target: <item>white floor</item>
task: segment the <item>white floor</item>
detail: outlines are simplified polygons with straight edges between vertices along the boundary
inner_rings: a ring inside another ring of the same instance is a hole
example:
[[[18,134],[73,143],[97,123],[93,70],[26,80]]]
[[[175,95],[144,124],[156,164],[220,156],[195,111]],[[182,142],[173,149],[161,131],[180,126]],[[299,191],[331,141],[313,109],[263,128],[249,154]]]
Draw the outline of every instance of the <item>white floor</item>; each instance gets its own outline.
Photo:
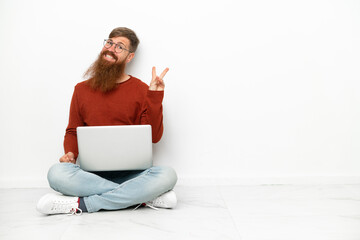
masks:
[[[360,185],[264,185],[260,186],[179,186],[175,188],[179,201],[176,209],[155,211],[149,208],[142,208],[135,211],[128,210],[114,211],[103,211],[91,214],[87,213],[77,216],[58,215],[50,216],[44,216],[36,212],[35,207],[38,199],[44,194],[52,191],[48,189],[0,189],[0,239],[87,239],[203,239],[286,240],[311,240],[360,240]]]

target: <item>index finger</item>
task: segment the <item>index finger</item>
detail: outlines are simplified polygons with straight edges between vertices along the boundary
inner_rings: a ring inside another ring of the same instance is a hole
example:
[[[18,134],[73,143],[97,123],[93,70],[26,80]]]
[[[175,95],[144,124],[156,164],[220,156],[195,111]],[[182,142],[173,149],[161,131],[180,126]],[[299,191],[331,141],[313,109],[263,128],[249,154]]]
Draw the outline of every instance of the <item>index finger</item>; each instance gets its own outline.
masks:
[[[156,77],[156,68],[154,67],[152,67],[152,78],[155,79]]]
[[[166,74],[169,70],[169,68],[167,68],[161,73],[160,78],[161,80]]]

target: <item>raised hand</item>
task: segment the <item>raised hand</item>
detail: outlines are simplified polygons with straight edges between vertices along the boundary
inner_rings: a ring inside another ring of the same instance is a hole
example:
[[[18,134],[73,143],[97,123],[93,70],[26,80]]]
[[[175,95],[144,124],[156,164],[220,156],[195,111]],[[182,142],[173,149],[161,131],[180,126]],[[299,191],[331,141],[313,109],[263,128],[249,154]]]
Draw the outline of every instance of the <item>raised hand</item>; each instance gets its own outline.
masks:
[[[157,76],[156,73],[156,69],[154,66],[152,69],[152,79],[150,83],[149,90],[154,91],[164,91],[165,85],[163,79],[167,72],[168,72],[169,68],[167,68],[162,72],[160,76]]]

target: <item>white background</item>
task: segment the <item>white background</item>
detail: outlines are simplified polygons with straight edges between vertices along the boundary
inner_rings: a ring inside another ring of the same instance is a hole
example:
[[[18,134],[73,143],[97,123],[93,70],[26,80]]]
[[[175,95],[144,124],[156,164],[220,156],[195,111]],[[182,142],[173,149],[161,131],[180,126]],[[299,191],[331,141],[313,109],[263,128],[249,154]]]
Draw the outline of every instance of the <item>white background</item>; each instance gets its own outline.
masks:
[[[73,88],[77,82],[83,81],[82,74],[96,58],[102,47],[102,42],[114,27],[126,26],[136,31],[141,42],[135,58],[128,68],[129,73],[149,83],[153,64],[161,71],[166,67],[171,68],[165,78],[164,120],[165,130],[162,140],[155,147],[155,165],[172,165],[178,173],[180,181],[228,182],[249,183],[284,183],[313,181],[360,183],[360,173],[360,82],[360,2],[348,0],[328,1],[315,0],[301,1],[230,1],[161,1],[157,0],[119,1],[92,1],[0,0],[0,7],[0,183],[1,187],[47,186],[46,174],[49,167],[56,162],[63,153],[62,146]]]

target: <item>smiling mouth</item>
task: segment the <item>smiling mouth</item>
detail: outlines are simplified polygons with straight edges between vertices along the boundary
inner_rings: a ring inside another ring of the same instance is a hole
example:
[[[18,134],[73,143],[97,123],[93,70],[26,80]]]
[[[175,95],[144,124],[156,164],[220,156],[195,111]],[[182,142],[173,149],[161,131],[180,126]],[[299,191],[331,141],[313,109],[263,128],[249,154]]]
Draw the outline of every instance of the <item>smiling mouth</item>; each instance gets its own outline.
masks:
[[[109,59],[113,59],[113,60],[115,59],[111,56],[106,54],[105,57]]]
[[[119,59],[112,53],[107,51],[103,53],[103,56],[108,60],[112,61],[116,61]]]

